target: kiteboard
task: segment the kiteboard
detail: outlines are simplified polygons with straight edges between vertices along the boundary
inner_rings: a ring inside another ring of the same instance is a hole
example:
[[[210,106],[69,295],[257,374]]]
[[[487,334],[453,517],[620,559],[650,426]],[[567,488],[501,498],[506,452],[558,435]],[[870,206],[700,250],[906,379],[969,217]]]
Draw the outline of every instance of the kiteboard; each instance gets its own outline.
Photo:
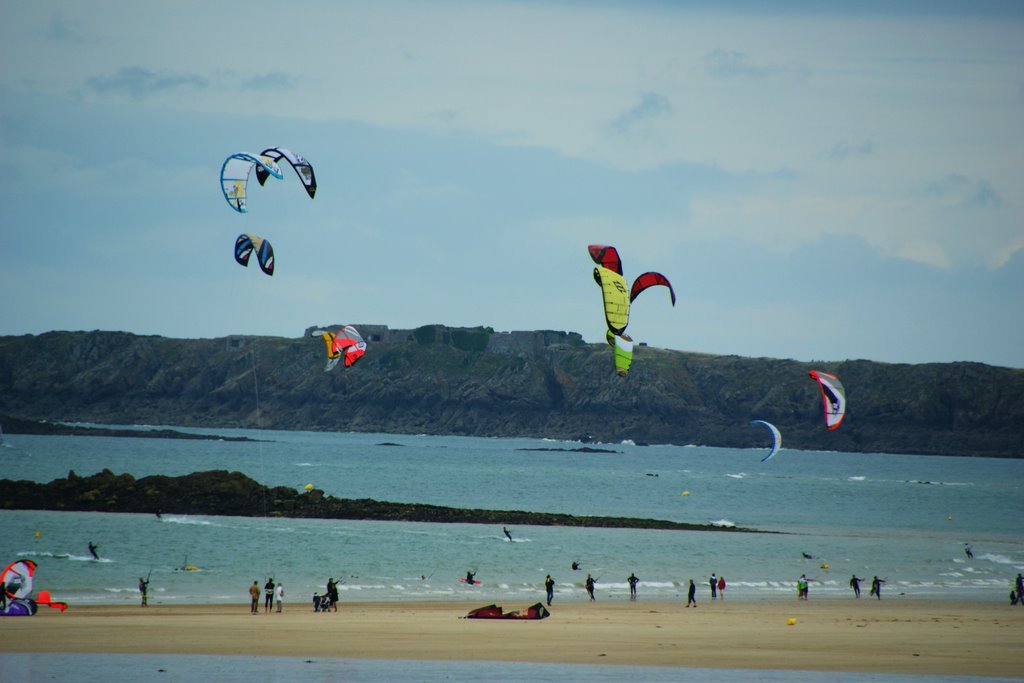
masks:
[[[471,583],[473,585],[478,585],[482,584],[482,582],[474,579]],[[457,580],[464,583],[468,583],[465,577],[461,577]]]

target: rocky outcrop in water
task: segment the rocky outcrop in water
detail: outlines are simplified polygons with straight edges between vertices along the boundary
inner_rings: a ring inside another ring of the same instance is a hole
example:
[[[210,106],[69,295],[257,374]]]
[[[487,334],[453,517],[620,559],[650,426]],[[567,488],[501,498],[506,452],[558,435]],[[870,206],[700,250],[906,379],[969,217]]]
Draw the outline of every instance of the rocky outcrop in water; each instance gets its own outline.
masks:
[[[21,509],[98,512],[307,518],[505,525],[526,525],[657,529],[687,531],[754,531],[749,529],[680,523],[660,520],[616,517],[578,516],[554,513],[453,508],[433,505],[384,502],[370,499],[344,499],[327,496],[319,489],[301,492],[287,487],[267,488],[241,473],[219,470],[200,472],[178,477],[150,476],[137,479],[128,474],[116,475],[108,469],[88,477],[82,477],[71,471],[66,478],[43,484],[27,481],[0,480],[0,509]]]

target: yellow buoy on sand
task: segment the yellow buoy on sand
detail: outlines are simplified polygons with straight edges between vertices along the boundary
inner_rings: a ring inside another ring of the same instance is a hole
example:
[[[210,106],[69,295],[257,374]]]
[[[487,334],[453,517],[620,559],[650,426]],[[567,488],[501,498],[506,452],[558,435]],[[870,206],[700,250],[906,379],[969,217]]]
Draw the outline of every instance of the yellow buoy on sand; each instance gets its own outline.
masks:
[[[787,620],[787,624],[791,626],[797,624],[797,619],[795,618],[790,618]]]

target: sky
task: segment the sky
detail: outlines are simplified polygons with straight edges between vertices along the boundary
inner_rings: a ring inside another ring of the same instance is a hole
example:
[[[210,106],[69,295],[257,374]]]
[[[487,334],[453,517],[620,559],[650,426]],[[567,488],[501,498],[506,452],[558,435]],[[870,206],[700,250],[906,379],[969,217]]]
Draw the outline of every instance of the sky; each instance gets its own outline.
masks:
[[[894,363],[971,361],[1024,368],[1024,5],[1011,2],[779,2],[503,0],[177,2],[0,0],[0,141],[6,160],[0,190],[0,335],[38,334],[53,330],[114,330],[182,338],[253,334],[299,337],[311,325],[346,324],[489,326],[498,331],[549,329],[578,332],[590,343],[604,339],[603,311],[587,244],[615,245],[628,281],[651,269],[669,277],[679,298],[674,308],[661,288],[649,289],[633,304],[628,333],[651,346],[705,353],[827,361],[861,358]],[[220,192],[219,169],[227,155],[276,146],[291,148],[314,164],[319,191],[310,201],[294,173],[250,189],[248,214],[232,211]],[[233,241],[244,232],[270,240],[278,261],[273,278],[233,262]]]

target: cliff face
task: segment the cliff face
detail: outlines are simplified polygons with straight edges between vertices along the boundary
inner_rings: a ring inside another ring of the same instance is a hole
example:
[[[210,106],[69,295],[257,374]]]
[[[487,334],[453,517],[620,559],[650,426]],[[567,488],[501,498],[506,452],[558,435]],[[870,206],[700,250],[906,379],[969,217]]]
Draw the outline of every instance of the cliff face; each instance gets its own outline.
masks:
[[[28,419],[95,422],[494,436],[518,436],[752,447],[765,444],[766,432],[746,423],[755,418],[774,422],[783,433],[785,447],[826,450],[1024,457],[1024,371],[972,363],[893,365],[860,360],[809,364],[788,360],[716,356],[638,347],[629,377],[616,378],[608,346],[584,344],[578,335],[555,332],[499,334],[485,328],[459,329],[429,326],[372,340],[366,356],[354,368],[323,373],[323,344],[316,338],[239,337],[191,340],[139,336],[118,332],[55,332],[36,336],[0,337],[0,412]],[[848,409],[845,423],[833,433],[824,429],[820,393],[806,372],[817,368],[839,375],[847,389]]]

